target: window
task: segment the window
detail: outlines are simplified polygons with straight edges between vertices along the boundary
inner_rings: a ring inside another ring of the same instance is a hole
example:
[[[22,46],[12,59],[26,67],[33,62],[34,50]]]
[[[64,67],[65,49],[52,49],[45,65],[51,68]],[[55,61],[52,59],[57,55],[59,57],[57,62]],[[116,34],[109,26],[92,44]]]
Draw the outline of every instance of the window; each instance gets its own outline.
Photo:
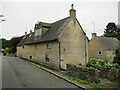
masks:
[[[47,48],[50,49],[52,45],[50,44],[52,43],[47,43]]]
[[[24,46],[21,47],[24,49]]]
[[[32,59],[32,56],[30,56],[30,59]]]
[[[115,56],[115,52],[113,50],[112,55]]]
[[[36,39],[41,38],[42,34],[42,29],[41,28],[36,30],[35,31],[35,35]]]
[[[98,55],[102,55],[102,51],[100,51],[99,50]]]
[[[49,58],[47,54],[45,57],[45,62],[49,62]]]

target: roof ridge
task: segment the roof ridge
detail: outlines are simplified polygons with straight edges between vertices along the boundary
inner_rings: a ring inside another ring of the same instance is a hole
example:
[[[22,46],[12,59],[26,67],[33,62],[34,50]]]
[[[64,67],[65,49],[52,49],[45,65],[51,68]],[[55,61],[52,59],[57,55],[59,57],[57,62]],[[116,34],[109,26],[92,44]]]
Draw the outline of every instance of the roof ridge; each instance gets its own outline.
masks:
[[[53,24],[66,19],[70,18],[71,17],[67,17],[56,21],[51,24]]]

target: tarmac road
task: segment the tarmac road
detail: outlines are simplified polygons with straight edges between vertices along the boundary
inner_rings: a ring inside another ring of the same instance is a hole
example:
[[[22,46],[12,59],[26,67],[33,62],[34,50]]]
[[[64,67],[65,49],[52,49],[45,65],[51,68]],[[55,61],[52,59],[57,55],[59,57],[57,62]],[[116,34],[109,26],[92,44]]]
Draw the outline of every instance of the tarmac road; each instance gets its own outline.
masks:
[[[50,73],[43,70],[34,66],[27,62],[17,57],[14,57],[2,56],[2,88],[77,88],[77,87],[71,84],[66,81],[65,81],[62,79],[58,78],[58,77],[51,74]]]

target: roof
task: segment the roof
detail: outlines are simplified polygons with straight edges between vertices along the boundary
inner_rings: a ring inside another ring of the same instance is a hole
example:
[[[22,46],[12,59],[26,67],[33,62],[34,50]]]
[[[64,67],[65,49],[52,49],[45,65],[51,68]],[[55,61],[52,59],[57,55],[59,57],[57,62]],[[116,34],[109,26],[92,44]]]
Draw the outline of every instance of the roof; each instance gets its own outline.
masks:
[[[49,41],[57,40],[59,37],[59,36],[63,30],[64,26],[65,25],[69,22],[70,18],[71,17],[66,17],[68,18],[65,18],[61,20],[55,22],[51,24],[51,26],[47,32],[39,39],[35,40],[34,37],[35,33],[34,32],[30,34],[28,34],[25,36],[23,38],[18,45],[18,46],[32,44],[44,42]]]
[[[100,44],[102,45],[100,46],[102,46],[107,50],[114,50],[118,48],[119,46],[120,48],[120,41],[118,39],[109,37],[104,37],[96,36],[94,39],[90,40],[90,42],[95,40],[96,41]]]

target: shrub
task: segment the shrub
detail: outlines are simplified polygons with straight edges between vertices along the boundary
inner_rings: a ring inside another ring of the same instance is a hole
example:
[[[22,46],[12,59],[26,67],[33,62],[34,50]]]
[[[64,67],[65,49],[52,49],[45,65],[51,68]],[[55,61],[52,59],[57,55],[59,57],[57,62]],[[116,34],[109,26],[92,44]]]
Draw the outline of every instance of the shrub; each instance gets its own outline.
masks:
[[[11,54],[12,53],[12,49],[10,48],[6,48],[4,52],[5,53]]]
[[[90,60],[87,64],[86,66],[89,67],[93,67],[98,69],[101,68],[120,68],[120,65],[116,63],[114,64],[106,62],[103,60],[98,60],[92,59],[94,60]]]

